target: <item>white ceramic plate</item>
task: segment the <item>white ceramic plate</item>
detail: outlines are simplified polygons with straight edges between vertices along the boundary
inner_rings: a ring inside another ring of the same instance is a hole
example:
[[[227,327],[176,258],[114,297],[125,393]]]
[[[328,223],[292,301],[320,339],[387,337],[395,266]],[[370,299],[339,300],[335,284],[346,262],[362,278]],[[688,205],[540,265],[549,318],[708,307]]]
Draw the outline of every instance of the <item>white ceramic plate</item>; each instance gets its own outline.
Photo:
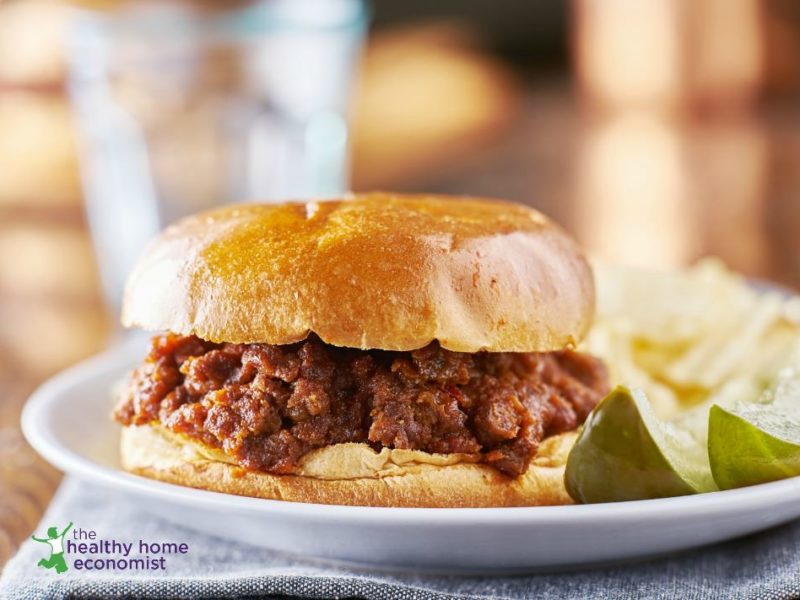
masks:
[[[111,406],[108,389],[144,356],[144,345],[137,342],[83,363],[51,379],[31,397],[24,410],[22,422],[24,434],[33,447],[51,463],[65,472],[148,499],[142,506],[157,506],[160,515],[191,528],[201,523],[204,532],[278,550],[321,558],[383,568],[477,573],[512,572],[584,566],[653,556],[713,543],[761,530],[800,517],[800,477],[744,489],[678,498],[595,505],[478,509],[417,509],[332,506],[254,499],[192,489],[154,481],[120,471],[118,456],[118,426],[108,420]]]

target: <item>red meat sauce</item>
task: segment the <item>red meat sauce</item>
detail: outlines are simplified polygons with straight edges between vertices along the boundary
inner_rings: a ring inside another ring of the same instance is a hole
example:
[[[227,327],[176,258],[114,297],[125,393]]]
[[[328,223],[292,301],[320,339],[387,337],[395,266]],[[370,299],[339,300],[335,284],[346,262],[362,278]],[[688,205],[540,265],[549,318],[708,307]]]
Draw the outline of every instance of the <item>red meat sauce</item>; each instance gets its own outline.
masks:
[[[436,342],[412,352],[349,349],[331,346],[315,337],[290,345],[212,343],[195,337],[166,334],[153,337],[151,349],[143,364],[133,372],[114,414],[123,425],[161,424],[165,428],[226,452],[245,468],[277,474],[291,473],[303,455],[315,448],[346,442],[364,442],[379,450],[383,447],[420,450],[432,453],[479,453],[481,460],[513,478],[525,473],[543,438],[576,429],[608,390],[607,373],[599,358],[568,350],[545,353],[461,353],[445,350]]]

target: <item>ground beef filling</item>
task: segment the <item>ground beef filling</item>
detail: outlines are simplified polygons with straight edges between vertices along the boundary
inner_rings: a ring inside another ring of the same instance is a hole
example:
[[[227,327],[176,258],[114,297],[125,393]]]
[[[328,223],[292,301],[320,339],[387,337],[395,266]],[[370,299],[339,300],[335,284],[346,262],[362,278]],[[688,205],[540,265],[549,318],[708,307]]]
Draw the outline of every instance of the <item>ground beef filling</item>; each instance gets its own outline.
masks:
[[[456,353],[441,348],[436,342],[413,352],[365,351],[329,346],[315,337],[290,345],[210,343],[193,336],[156,335],[144,364],[133,373],[114,415],[124,425],[160,424],[168,429],[224,451],[245,468],[278,474],[291,473],[303,455],[315,448],[346,442],[364,442],[379,450],[383,447],[420,450],[432,453],[479,453],[482,461],[513,477],[525,473],[543,438],[575,429],[608,391],[606,371],[601,362],[592,356],[571,351],[543,353]]]

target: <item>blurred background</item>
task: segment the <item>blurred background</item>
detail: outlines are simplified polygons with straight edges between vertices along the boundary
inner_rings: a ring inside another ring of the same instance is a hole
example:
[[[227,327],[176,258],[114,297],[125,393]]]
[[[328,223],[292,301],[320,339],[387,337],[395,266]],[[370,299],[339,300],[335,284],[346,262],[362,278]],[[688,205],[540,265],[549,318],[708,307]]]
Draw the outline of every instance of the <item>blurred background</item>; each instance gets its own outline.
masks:
[[[597,257],[656,269],[686,265],[712,254],[748,275],[800,290],[800,3],[785,0],[543,0],[531,4],[510,0],[393,0],[139,1],[87,0],[70,4],[49,0],[0,0],[0,390],[0,566],[34,527],[60,477],[24,444],[17,425],[23,399],[47,376],[108,346],[119,334],[116,323],[122,280],[145,240],[176,217],[219,202],[328,195],[348,189],[418,191],[494,196],[528,203],[557,219]]]

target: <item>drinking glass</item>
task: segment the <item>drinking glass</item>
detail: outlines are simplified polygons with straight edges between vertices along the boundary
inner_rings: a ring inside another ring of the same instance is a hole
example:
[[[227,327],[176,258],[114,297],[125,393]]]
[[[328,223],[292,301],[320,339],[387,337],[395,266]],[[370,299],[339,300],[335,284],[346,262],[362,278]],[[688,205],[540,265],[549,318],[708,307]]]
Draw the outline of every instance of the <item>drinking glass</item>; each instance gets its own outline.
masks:
[[[78,117],[82,172],[88,217],[107,299],[112,310],[119,308],[125,276],[148,239],[165,225],[186,214],[221,203],[251,200],[264,201],[332,195],[348,189],[347,109],[355,65],[365,29],[365,9],[361,0],[175,1],[146,2],[132,0],[113,12],[82,11],[77,17],[69,39],[70,75],[69,92]]]

